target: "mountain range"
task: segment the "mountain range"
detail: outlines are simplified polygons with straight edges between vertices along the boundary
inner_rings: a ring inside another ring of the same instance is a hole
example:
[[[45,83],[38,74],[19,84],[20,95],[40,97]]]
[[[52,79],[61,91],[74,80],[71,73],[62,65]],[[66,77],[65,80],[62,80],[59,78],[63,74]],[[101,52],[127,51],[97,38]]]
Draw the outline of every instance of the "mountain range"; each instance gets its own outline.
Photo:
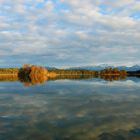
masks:
[[[103,65],[92,66],[88,66],[74,67],[68,68],[71,69],[80,69],[93,70],[98,70],[96,71],[102,70],[108,67],[117,68],[120,70],[132,71],[136,71],[140,70],[140,65],[128,66],[113,66],[105,64],[101,64]]]

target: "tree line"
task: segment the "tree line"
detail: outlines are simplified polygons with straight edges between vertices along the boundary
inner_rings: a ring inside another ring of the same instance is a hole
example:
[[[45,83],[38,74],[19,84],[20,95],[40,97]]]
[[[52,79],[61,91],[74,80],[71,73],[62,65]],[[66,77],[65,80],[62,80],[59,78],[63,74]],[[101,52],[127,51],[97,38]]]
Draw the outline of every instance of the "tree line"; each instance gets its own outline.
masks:
[[[127,71],[123,70],[120,70],[116,68],[106,68],[100,71],[91,70],[71,69],[47,69],[43,67],[34,65],[26,64],[24,64],[20,69],[16,68],[0,68],[0,75],[3,74],[17,74],[18,76],[18,80],[19,80],[25,84],[25,86],[33,85],[38,84],[40,84],[48,80],[66,79],[81,79],[92,78],[96,78],[98,77],[103,79],[106,80],[110,81],[117,80],[121,79],[126,78],[127,74]],[[3,80],[3,76],[1,79]]]
[[[19,70],[18,68],[0,68],[0,74],[16,74],[20,71]]]

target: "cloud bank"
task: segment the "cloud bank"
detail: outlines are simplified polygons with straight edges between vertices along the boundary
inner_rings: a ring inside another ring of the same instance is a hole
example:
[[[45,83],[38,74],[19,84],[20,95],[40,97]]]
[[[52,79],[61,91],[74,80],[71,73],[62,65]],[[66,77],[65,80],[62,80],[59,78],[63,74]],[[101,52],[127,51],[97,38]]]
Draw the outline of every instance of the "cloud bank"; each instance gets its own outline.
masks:
[[[0,0],[0,62],[1,66],[19,66],[23,63],[29,63],[38,64],[46,66],[68,66],[91,65],[103,64],[104,63],[115,65],[127,65],[140,64],[140,54],[139,56],[140,48],[140,0],[119,0],[115,1],[109,0],[61,0],[14,0],[15,1],[7,0]]]

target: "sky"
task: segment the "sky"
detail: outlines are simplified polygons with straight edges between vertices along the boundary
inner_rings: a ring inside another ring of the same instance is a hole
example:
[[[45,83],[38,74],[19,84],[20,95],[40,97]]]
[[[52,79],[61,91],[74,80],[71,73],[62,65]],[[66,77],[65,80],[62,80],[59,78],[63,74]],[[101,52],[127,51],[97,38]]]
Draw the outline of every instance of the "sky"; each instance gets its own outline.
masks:
[[[0,0],[0,67],[10,67],[15,66],[20,67],[22,64],[27,63],[40,65],[54,67],[65,67],[97,65],[103,64],[116,65],[125,65],[129,66],[131,65],[140,64],[140,0]]]

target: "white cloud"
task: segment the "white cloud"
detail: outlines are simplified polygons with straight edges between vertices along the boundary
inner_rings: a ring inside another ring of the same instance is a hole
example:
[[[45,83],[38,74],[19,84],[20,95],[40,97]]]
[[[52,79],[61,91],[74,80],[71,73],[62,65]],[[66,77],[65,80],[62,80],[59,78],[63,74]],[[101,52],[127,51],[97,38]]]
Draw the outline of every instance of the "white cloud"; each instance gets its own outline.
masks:
[[[22,55],[30,56],[30,55],[38,57],[44,57],[50,61],[50,63],[53,63],[57,65],[58,61],[61,60],[60,64],[64,65],[68,63],[68,65],[83,64],[83,65],[99,63],[125,63],[129,64],[133,61],[140,64],[138,52],[140,51],[140,40],[139,42],[140,34],[140,20],[130,15],[139,10],[137,4],[139,5],[140,3],[139,1],[129,0],[131,1],[125,0],[112,1],[110,0],[106,1],[97,0],[99,1],[86,0],[88,1],[80,0],[63,1],[55,2],[50,0],[46,2],[42,0],[30,1],[24,0],[26,1],[19,0],[13,1],[5,0],[7,1],[0,0],[0,4],[2,5],[0,9],[1,16],[0,17],[0,36],[1,40],[0,47],[0,54],[3,56],[14,55],[18,55],[17,59]],[[100,5],[108,6],[109,10],[114,12],[109,12],[104,9]],[[105,13],[101,12],[102,9]],[[9,55],[9,49],[11,53]]]

